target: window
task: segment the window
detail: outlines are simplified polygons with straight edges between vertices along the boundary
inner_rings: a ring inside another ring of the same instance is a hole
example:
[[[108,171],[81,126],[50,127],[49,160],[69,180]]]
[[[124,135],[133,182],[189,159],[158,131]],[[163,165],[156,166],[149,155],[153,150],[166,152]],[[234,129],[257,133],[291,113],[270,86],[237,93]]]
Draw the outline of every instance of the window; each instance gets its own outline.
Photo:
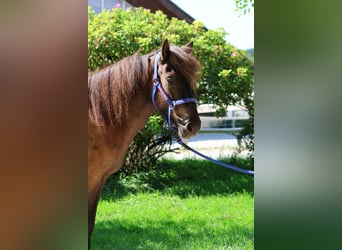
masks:
[[[120,8],[125,10],[126,9],[133,6],[123,0],[88,0],[88,6],[90,6],[94,9],[97,14],[101,12],[102,10],[106,9],[110,10],[114,8]]]

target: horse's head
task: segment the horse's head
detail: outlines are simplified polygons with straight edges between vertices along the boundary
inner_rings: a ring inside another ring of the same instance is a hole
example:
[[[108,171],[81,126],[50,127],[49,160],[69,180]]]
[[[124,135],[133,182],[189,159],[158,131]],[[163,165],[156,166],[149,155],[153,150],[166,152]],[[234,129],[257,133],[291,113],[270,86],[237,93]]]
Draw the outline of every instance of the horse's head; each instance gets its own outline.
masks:
[[[165,117],[170,119],[169,125],[176,126],[180,137],[187,138],[193,136],[198,132],[201,126],[201,121],[198,114],[195,100],[196,90],[196,83],[198,79],[200,68],[200,64],[196,58],[192,54],[193,44],[192,42],[186,45],[179,47],[173,45],[169,45],[168,40],[165,40],[162,46],[158,62],[158,77],[161,85],[159,89],[162,93],[157,95],[158,109],[163,113]],[[173,110],[170,113],[171,105]],[[171,100],[174,102],[170,105]]]

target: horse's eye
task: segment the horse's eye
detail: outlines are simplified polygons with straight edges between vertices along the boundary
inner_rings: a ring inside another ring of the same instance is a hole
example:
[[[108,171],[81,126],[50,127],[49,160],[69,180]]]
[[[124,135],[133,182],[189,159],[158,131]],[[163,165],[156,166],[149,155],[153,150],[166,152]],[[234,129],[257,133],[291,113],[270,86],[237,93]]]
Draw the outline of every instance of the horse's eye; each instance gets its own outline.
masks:
[[[168,72],[172,72],[174,70],[173,67],[172,67],[169,65],[167,65],[166,70]]]

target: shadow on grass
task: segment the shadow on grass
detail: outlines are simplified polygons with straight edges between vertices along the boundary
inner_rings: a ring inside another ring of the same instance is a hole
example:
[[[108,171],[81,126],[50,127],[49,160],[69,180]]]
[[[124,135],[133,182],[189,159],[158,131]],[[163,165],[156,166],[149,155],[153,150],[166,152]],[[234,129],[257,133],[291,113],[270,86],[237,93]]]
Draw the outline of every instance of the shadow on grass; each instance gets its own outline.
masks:
[[[243,227],[236,225],[227,226],[226,228],[218,230],[214,228],[206,228],[206,221],[192,220],[179,222],[171,221],[165,221],[157,223],[154,221],[150,221],[144,224],[134,223],[124,220],[114,220],[116,221],[98,222],[96,225],[96,229],[93,234],[92,249],[96,250],[115,249],[204,249],[228,249],[235,242],[239,242],[239,249],[252,249],[254,238],[254,233],[253,228]],[[194,222],[199,230],[199,231],[192,230]]]
[[[165,194],[176,195],[182,198],[193,196],[222,195],[245,192],[254,194],[254,176],[237,173],[229,169],[218,166],[207,161],[188,159],[183,161],[171,160],[164,160],[159,163],[158,168],[148,171],[150,172],[134,173],[124,177],[119,174],[111,176],[108,180],[102,192],[101,198],[105,200],[113,200],[122,198],[129,194],[140,192],[157,192]],[[241,159],[236,162],[226,161],[226,162],[249,169],[253,169],[253,162],[250,160]]]

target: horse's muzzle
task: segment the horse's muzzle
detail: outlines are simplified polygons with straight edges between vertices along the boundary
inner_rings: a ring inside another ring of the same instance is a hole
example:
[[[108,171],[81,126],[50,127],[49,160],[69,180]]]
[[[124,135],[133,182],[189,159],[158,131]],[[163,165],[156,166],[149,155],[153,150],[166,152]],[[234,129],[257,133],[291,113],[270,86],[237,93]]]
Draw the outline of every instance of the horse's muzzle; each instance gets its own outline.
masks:
[[[198,117],[197,119],[191,120],[181,120],[177,119],[178,121],[178,134],[183,138],[187,139],[191,137],[192,137],[198,133],[201,127],[201,121]]]

